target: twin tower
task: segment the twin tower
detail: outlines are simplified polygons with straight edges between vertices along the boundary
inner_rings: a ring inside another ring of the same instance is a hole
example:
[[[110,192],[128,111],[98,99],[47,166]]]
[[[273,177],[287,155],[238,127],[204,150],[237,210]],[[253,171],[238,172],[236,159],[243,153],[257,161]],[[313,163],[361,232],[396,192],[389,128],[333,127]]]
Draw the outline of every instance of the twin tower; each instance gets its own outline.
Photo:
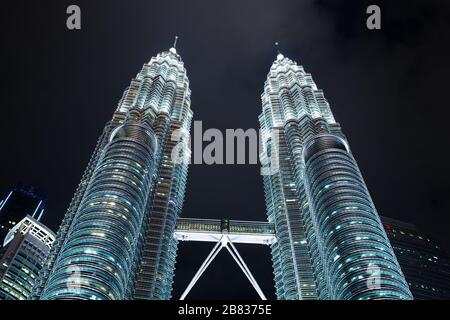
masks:
[[[170,138],[177,129],[189,132],[192,119],[189,83],[184,65],[175,47],[150,59],[125,91],[111,120],[106,125],[61,225],[55,241],[33,290],[32,299],[170,299],[174,275],[177,245],[180,238],[175,235],[183,204],[188,164],[173,161],[172,155],[177,142]],[[333,115],[322,91],[318,89],[310,74],[290,59],[279,53],[269,71],[262,96],[262,111],[259,118],[268,158],[277,155],[276,169],[263,176],[268,223],[274,235],[274,241],[270,241],[277,298],[294,300],[311,299],[413,299],[347,141]],[[276,142],[269,137],[274,130],[278,132]],[[190,153],[185,148],[176,151]]]

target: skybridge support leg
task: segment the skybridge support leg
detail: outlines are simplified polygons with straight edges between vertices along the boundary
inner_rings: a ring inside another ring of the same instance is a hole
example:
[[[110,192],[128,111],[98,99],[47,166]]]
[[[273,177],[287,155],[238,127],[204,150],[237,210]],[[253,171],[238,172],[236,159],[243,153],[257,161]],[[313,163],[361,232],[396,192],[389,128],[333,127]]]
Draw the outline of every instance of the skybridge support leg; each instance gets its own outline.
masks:
[[[212,250],[198,270],[194,277],[191,281],[188,286],[183,293],[180,298],[180,300],[184,300],[187,295],[207,268],[217,255],[222,248],[222,239],[220,239],[213,248]]]
[[[228,244],[226,247],[234,259],[248,279],[262,300],[267,300],[264,294],[249,269],[240,255],[236,248],[231,241],[228,241],[229,246]]]
[[[234,245],[230,240],[228,236],[224,235],[216,244],[199,269],[181,296],[179,300],[184,300],[198,280],[220,251],[221,249],[225,247],[241,269],[248,279],[262,300],[267,300],[264,294],[255,279]]]

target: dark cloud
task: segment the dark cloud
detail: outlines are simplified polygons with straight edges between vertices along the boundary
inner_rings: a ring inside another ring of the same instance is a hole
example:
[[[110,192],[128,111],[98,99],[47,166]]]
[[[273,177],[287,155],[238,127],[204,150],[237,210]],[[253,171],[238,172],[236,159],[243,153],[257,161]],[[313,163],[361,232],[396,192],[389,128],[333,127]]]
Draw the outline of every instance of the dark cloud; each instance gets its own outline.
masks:
[[[450,249],[447,228],[450,222],[448,192],[448,125],[449,113],[447,91],[449,68],[449,9],[445,1],[375,1],[382,9],[382,30],[370,31],[365,28],[365,10],[369,2],[346,0],[296,1],[171,1],[92,1],[16,1],[12,4],[3,4],[0,22],[2,37],[2,115],[0,123],[3,132],[1,183],[3,190],[19,181],[31,183],[49,197],[48,210],[44,221],[56,229],[68,205],[104,124],[110,117],[124,89],[143,64],[153,55],[169,47],[175,34],[180,36],[178,48],[187,67],[192,89],[192,106],[196,120],[202,120],[204,127],[229,128],[245,128],[258,127],[257,119],[264,80],[275,55],[274,42],[279,41],[283,53],[305,66],[329,100],[336,118],[344,128],[380,214],[412,222],[439,238]],[[265,214],[262,183],[258,166],[191,166],[189,173],[184,216],[264,220]],[[235,298],[257,297],[228,254],[222,253],[193,290],[191,298]],[[174,294],[177,298],[211,248],[209,244],[181,244],[179,252]],[[269,249],[243,246],[239,249],[269,297],[274,295]],[[65,8],[72,3],[80,5],[82,12],[82,31],[71,32],[65,28]]]

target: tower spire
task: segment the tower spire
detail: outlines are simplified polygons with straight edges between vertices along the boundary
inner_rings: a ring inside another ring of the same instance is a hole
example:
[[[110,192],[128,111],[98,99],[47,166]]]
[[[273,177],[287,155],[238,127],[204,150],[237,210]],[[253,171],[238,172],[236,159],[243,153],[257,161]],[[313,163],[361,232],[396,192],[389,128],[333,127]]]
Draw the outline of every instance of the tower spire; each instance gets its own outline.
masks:
[[[275,42],[275,46],[277,51],[277,54],[280,54],[279,45],[279,43],[277,42]]]
[[[173,45],[169,50],[171,52],[175,54],[177,54],[176,48],[178,37],[179,36],[175,36],[174,42]]]
[[[275,42],[275,46],[277,51],[277,60],[282,60],[284,57],[282,53],[280,51],[279,46],[279,42]]]

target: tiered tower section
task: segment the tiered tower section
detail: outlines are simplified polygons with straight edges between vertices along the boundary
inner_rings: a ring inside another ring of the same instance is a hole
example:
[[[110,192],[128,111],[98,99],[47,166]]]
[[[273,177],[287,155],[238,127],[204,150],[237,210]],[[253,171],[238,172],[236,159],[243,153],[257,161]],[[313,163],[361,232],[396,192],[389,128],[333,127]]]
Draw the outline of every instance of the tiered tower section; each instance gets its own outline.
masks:
[[[274,224],[278,241],[271,246],[277,298],[285,299],[412,299],[410,292],[357,165],[339,125],[335,120],[322,91],[318,89],[310,74],[305,72],[303,67],[279,53],[276,60],[272,65],[265,84],[262,99],[263,112],[259,117],[264,144],[263,163],[270,163],[271,173],[263,175],[267,210],[269,222]],[[275,152],[277,161],[272,161]]]
[[[177,244],[173,235],[176,219],[180,214],[183,202],[188,162],[184,161],[173,161],[172,152],[186,161],[190,155],[187,147],[187,135],[179,134],[189,132],[192,116],[189,83],[183,63],[175,47],[152,58],[144,66],[125,91],[111,121],[107,123],[58,233],[53,247],[33,293],[34,298],[41,299],[170,299]]]

